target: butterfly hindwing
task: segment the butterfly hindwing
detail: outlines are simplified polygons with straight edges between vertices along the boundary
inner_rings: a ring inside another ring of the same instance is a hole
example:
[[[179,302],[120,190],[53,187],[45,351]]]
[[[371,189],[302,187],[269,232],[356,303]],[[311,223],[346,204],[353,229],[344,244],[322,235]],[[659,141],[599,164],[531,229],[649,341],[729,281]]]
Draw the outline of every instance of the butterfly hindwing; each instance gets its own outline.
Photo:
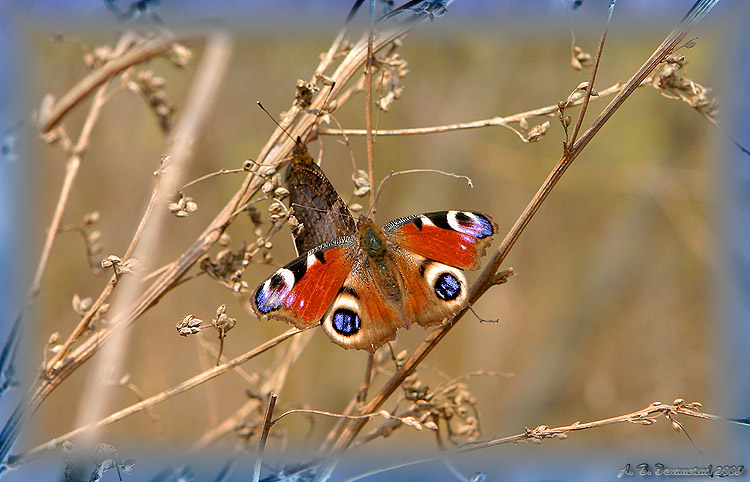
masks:
[[[384,231],[392,233],[394,240],[399,247],[422,257],[450,266],[469,269],[479,268],[479,262],[498,227],[489,216],[478,212],[458,211],[442,211],[416,215],[395,220],[384,226]]]
[[[317,324],[326,312],[341,286],[350,273],[353,261],[353,237],[344,237],[319,247],[306,253],[278,270],[255,290],[250,301],[253,310],[258,317],[265,315],[270,318],[286,321],[301,329],[305,329]]]
[[[395,338],[396,330],[405,326],[406,321],[400,310],[379,294],[379,290],[367,265],[369,261],[365,258],[360,258],[354,265],[351,273],[343,283],[322,322],[323,329],[332,341],[345,348],[364,349],[372,353],[381,345]]]
[[[404,299],[402,304],[404,315],[410,322],[414,322],[422,326],[428,326],[438,324],[451,319],[465,304],[468,298],[469,289],[467,280],[462,270],[437,261],[428,259],[414,254],[399,250],[394,254],[405,283]]]

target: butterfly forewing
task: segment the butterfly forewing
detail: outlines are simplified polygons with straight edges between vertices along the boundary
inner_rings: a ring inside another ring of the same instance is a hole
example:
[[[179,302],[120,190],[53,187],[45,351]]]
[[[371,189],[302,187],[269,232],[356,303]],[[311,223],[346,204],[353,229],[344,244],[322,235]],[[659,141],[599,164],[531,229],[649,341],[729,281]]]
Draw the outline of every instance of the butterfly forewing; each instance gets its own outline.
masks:
[[[356,233],[355,221],[347,207],[321,169],[307,153],[307,148],[303,145],[299,144],[295,150],[295,154],[286,173],[286,182],[294,215],[303,226],[295,235],[295,244],[299,253],[304,253],[321,245],[330,242],[339,237],[352,235]]]
[[[319,322],[332,302],[351,270],[354,255],[352,251],[356,249],[353,238],[345,237],[312,250],[279,269],[267,280],[257,288],[251,299],[251,306],[258,317],[266,315],[270,318],[283,320],[303,329],[311,327]]]
[[[476,212],[452,211],[441,211],[402,218],[392,221],[384,226],[384,230],[392,233],[399,247],[416,254],[424,258],[459,268],[475,269],[479,267],[479,262],[498,227],[489,216]]]

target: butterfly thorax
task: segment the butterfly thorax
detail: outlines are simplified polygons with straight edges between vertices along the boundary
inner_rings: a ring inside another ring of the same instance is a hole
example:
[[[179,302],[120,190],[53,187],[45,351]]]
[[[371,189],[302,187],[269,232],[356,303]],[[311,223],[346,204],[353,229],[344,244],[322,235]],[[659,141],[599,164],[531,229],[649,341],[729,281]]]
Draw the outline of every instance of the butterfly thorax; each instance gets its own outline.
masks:
[[[397,267],[389,253],[389,249],[387,235],[371,220],[363,217],[358,221],[359,243],[360,247],[368,257],[366,265],[375,285],[385,299],[397,304],[402,300],[402,281]]]
[[[360,245],[369,257],[376,259],[384,257],[387,251],[386,244],[385,235],[379,227],[374,224],[371,220],[368,219],[361,223],[358,230],[359,232]]]

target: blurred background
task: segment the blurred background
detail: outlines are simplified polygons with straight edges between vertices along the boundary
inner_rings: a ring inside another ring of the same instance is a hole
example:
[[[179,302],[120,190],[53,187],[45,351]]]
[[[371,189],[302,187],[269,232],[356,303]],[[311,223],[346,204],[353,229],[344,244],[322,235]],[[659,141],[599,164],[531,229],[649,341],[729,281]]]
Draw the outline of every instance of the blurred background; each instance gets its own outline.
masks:
[[[483,439],[511,435],[542,424],[555,426],[610,417],[679,398],[701,402],[707,412],[743,417],[742,391],[727,386],[721,375],[745,356],[726,342],[747,339],[746,327],[726,322],[733,305],[727,299],[726,242],[726,172],[722,158],[739,152],[693,108],[646,85],[633,94],[570,168],[518,241],[504,265],[517,271],[508,283],[492,288],[474,307],[480,316],[500,321],[487,324],[467,315],[419,368],[418,379],[432,388],[467,373],[484,372],[463,382],[478,411]],[[593,56],[606,13],[604,2],[590,2],[568,13],[560,2],[539,2],[548,17],[538,18],[519,6],[515,23],[507,6],[494,10],[497,21],[472,21],[472,15],[493,10],[486,2],[467,8],[459,1],[446,15],[417,27],[397,50],[409,70],[399,81],[404,90],[388,112],[375,113],[375,126],[384,129],[452,124],[509,115],[556,104],[590,76],[588,67],[579,72],[571,67],[571,28],[577,45]],[[436,169],[470,177],[473,183],[429,172],[397,177],[389,181],[378,204],[378,222],[415,213],[448,209],[478,210],[491,215],[500,226],[491,255],[559,158],[564,134],[556,117],[528,117],[529,128],[549,120],[549,131],[539,142],[525,143],[511,129],[496,127],[419,136],[378,137],[375,146],[376,184],[391,170]],[[348,6],[326,5],[329,21],[302,23],[300,15],[287,22],[287,10],[318,11],[286,2],[272,24],[255,22],[233,31],[235,54],[207,128],[196,142],[189,180],[222,169],[235,169],[257,154],[276,127],[254,103],[259,99],[276,118],[291,106],[297,79],[308,79],[335,36]],[[123,254],[145,209],[166,144],[156,117],[142,97],[124,90],[107,103],[93,133],[62,224],[80,224],[87,213],[98,211],[103,256]],[[224,355],[234,357],[289,329],[282,321],[258,321],[234,294],[204,275],[176,287],[133,326],[120,376],[126,374],[142,396],[152,396],[210,367],[215,359],[196,339],[180,337],[174,327],[189,312],[209,321],[222,302],[238,323],[225,340]],[[615,476],[624,453],[666,453],[696,459],[700,448],[706,463],[742,463],[710,458],[741,448],[720,424],[681,419],[695,444],[662,420],[656,426],[620,425],[576,433],[565,441],[491,449],[493,455],[558,459],[565,453],[586,459],[597,450],[616,458],[611,467]],[[242,405],[255,386],[232,372],[155,407],[158,425],[144,412],[107,427],[100,436],[119,448],[143,442],[167,449],[184,449]],[[73,10],[69,23],[33,21],[17,32],[25,47],[23,116],[38,107],[46,93],[58,98],[88,73],[77,41],[91,47],[115,44],[123,25],[95,28],[76,21],[90,14],[106,15],[104,7],[92,1],[86,11]],[[24,361],[33,376],[52,332],[65,337],[80,319],[71,305],[74,296],[96,298],[109,277],[92,274],[81,237],[70,231],[58,236],[35,310]],[[368,354],[338,348],[319,330],[312,330],[306,350],[290,370],[276,412],[303,407],[340,413],[362,384]],[[725,105],[747,94],[746,85],[737,84],[732,40],[747,19],[747,10],[726,8],[713,14],[688,37],[700,37],[695,48],[679,50],[687,65],[678,73],[711,90]],[[675,1],[638,25],[631,20],[637,7],[615,12],[595,86],[598,91],[628,79],[677,23],[691,3]],[[20,203],[28,207],[24,240],[27,266],[34,267],[59,193],[66,158],[60,147],[42,144],[27,124],[26,188]],[[189,246],[243,182],[243,174],[217,176],[186,190],[199,209],[185,218],[169,217],[153,267],[171,262]],[[74,428],[89,363],[58,387],[37,412],[27,443],[35,446]],[[363,138],[350,137],[348,147],[331,135],[308,146],[344,199],[366,205],[366,199],[352,198],[352,156],[359,170],[368,168]],[[268,450],[300,456],[317,448],[336,420],[293,414],[275,427]],[[177,116],[202,54],[202,43],[186,42],[194,57],[182,70],[160,57],[139,68],[164,79],[164,91]],[[416,452],[436,450],[434,435],[403,427],[387,439],[376,439],[354,453],[361,457],[405,447]],[[272,264],[253,264],[243,277],[252,289],[294,256],[292,238],[286,227],[274,239]],[[333,114],[344,128],[364,128],[364,97],[360,94]],[[255,239],[251,220],[241,215],[228,230],[232,248]],[[399,332],[393,351],[414,350],[429,332],[416,327]],[[261,381],[273,368],[279,354],[271,351],[242,366]],[[166,3],[158,15],[168,23],[203,17],[189,8],[172,11]],[[87,112],[82,104],[65,119],[66,130],[76,137]],[[30,8],[17,7],[17,16],[46,18],[60,6]],[[134,392],[122,387],[113,411],[138,401]],[[612,96],[592,101],[583,127],[590,123]],[[210,450],[236,445],[236,433],[221,438]],[[207,329],[200,337],[217,348],[216,333]],[[238,6],[231,4],[216,17],[229,18]],[[730,134],[737,135],[739,124],[726,121]],[[380,373],[373,382],[374,389],[388,377]],[[56,32],[76,43],[51,39]],[[384,408],[394,408],[399,392]]]

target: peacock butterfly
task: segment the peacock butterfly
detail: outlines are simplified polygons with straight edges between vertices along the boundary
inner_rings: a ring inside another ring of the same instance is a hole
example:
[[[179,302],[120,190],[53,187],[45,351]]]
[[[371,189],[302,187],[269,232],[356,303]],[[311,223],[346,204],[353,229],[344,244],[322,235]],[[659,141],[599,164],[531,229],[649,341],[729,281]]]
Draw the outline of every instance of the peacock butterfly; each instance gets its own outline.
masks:
[[[394,339],[397,329],[415,322],[422,326],[435,325],[451,319],[466,303],[468,296],[468,284],[462,269],[476,269],[498,227],[489,216],[478,212],[442,211],[395,219],[381,228],[364,215],[357,221],[355,234],[337,238],[314,248],[278,270],[254,291],[250,303],[256,315],[285,321],[305,330],[320,323],[331,340],[345,348],[363,349],[372,353],[385,342]]]
[[[342,236],[352,235],[356,233],[355,221],[345,203],[320,168],[308,153],[306,145],[298,137],[292,158],[287,169],[285,179],[294,215],[303,227],[294,234],[297,252],[301,254]]]

